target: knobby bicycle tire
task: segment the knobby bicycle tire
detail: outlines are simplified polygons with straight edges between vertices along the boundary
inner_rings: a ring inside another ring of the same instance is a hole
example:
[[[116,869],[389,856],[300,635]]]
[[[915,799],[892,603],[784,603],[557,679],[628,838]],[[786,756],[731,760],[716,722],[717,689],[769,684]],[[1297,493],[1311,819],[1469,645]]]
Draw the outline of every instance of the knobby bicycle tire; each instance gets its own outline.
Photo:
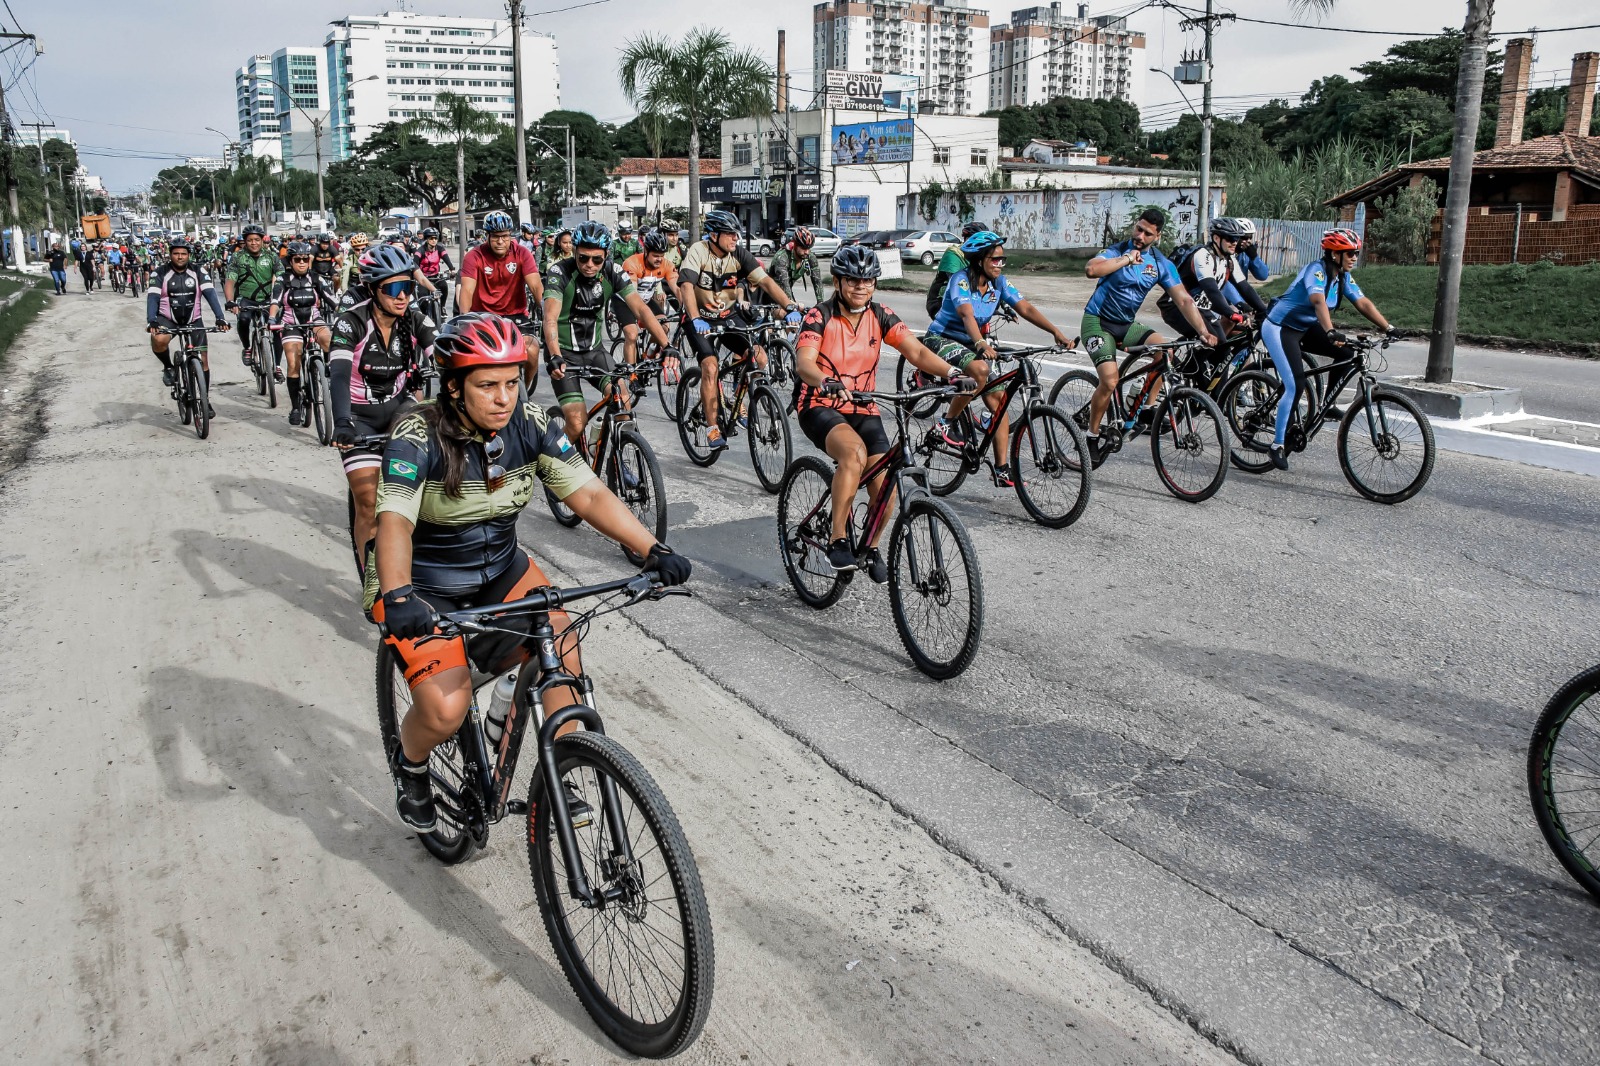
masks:
[[[678,380],[669,383],[665,367],[657,371],[655,377],[655,386],[659,402],[667,418],[674,423],[678,421],[677,396],[682,377],[694,361],[684,355],[685,346],[681,343],[675,343],[673,347],[662,351],[662,356],[675,355],[679,360]]]
[[[606,735],[579,731],[555,740],[557,770],[595,809],[589,825],[575,829],[586,875],[595,891],[616,896],[601,907],[588,907],[570,895],[565,858],[554,831],[554,808],[547,791],[564,786],[537,773],[530,783],[527,832],[531,876],[545,926],[563,972],[586,1011],[609,1039],[634,1054],[658,1059],[676,1054],[697,1038],[707,1018],[714,988],[715,954],[709,909],[694,856],[671,807],[659,787],[635,757]],[[601,778],[614,782],[634,862],[625,865],[613,858],[610,823],[603,808]],[[641,995],[638,986],[653,979],[668,984],[675,973],[682,975],[677,987]],[[618,988],[617,948],[623,941],[639,943],[621,962],[625,984]]]
[[[831,533],[831,492],[832,468],[816,455],[803,455],[790,464],[778,494],[777,518],[780,553],[791,583],[802,602],[816,609],[827,609],[839,600],[854,573],[834,571],[827,561],[826,549]]]
[[[1431,476],[1436,456],[1434,435],[1428,418],[1409,397],[1379,387],[1372,393],[1371,404],[1383,431],[1374,443],[1367,406],[1359,401],[1352,402],[1340,423],[1336,442],[1340,466],[1351,485],[1364,497],[1375,502],[1391,505],[1410,499],[1423,488]],[[1377,478],[1370,476],[1386,469],[1373,463],[1394,463],[1403,456],[1418,451],[1416,471],[1405,483],[1386,489],[1372,485]],[[1351,452],[1354,447],[1370,448],[1376,459],[1360,464]],[[1390,407],[1399,407],[1401,412],[1389,412]],[[1408,431],[1407,420],[1415,429]]]
[[[725,449],[711,449],[708,444],[707,432],[710,428],[705,420],[700,393],[701,370],[697,367],[685,371],[681,377],[677,392],[678,428],[681,443],[691,462],[698,466],[708,467],[716,463]]]
[[[1091,493],[1091,456],[1083,431],[1061,410],[1045,404],[1036,404],[1029,408],[1013,431],[1010,453],[1010,462],[1015,490],[1023,507],[1036,522],[1050,528],[1063,528],[1076,522],[1086,509]]]
[[[794,345],[785,337],[774,337],[766,346],[768,354],[768,380],[773,390],[783,402],[782,409],[786,412],[793,412],[797,409],[800,381],[797,371],[797,355]],[[776,492],[775,488],[768,490]]]
[[[309,405],[312,409],[318,440],[321,445],[325,447],[332,443],[333,423],[329,382],[325,359],[320,356],[315,356],[308,360],[307,386],[310,393]]]
[[[1220,410],[1210,397],[1198,389],[1182,387],[1169,390],[1157,407],[1151,429],[1152,460],[1164,485],[1176,498],[1197,504],[1214,496],[1224,483],[1229,466],[1228,433]],[[1179,482],[1180,464],[1193,466],[1197,475],[1196,480]]]
[[[384,641],[378,647],[375,678],[378,718],[385,762],[392,779],[397,770],[400,747],[399,725],[401,716],[396,693],[403,690],[409,707],[409,691],[398,656],[391,645]],[[474,850],[476,839],[464,824],[452,824],[446,813],[445,803],[440,802],[437,827],[429,832],[416,834],[426,850],[442,863],[452,865],[465,860]],[[430,759],[430,774],[454,774],[456,782],[464,788],[469,788],[460,755],[462,745],[458,734],[441,744]],[[463,730],[474,727],[470,717],[462,725]]]
[[[1260,475],[1273,467],[1268,449],[1274,440],[1276,409],[1284,387],[1277,377],[1260,371],[1244,371],[1233,376],[1223,388],[1218,404],[1229,434],[1236,443],[1229,445],[1229,460],[1237,469]]]
[[[1093,394],[1100,382],[1096,372],[1080,367],[1075,367],[1064,372],[1055,380],[1048,395],[1048,404],[1070,418],[1083,434],[1087,443],[1090,433],[1090,405]],[[1103,464],[1108,453],[1104,452],[1097,453],[1091,449],[1091,469],[1097,469]],[[1103,418],[1116,418],[1115,404],[1109,404]]]
[[[1600,690],[1600,665],[1593,666],[1567,681],[1545,705],[1532,732],[1527,759],[1527,777],[1530,798],[1537,823],[1549,847],[1566,870],[1587,891],[1600,902],[1600,847],[1595,846],[1600,830],[1600,777],[1595,768],[1600,759],[1600,706],[1590,706],[1591,700]]]
[[[612,490],[629,508],[646,528],[652,531],[657,542],[666,544],[668,533],[668,509],[663,476],[653,448],[638,429],[631,425],[623,424],[618,431],[617,441],[608,464],[607,481]],[[635,565],[642,565],[644,558],[623,547],[624,555]],[[629,488],[623,475],[624,470],[638,480],[635,487]]]
[[[753,468],[764,490],[770,494],[778,493],[793,453],[793,444],[784,404],[776,391],[766,384],[759,384],[752,390],[749,402],[746,432]]]
[[[547,487],[544,491],[547,504],[554,518],[564,527],[573,528],[581,524],[582,519],[559,499]]]
[[[185,387],[190,400],[189,406],[196,435],[199,439],[208,439],[211,421],[208,392],[202,361],[198,356],[190,355],[185,362],[187,370],[187,383]]]
[[[980,643],[983,623],[983,589],[976,550],[959,518],[945,502],[921,497],[911,502],[896,522],[890,536],[888,564],[891,607],[897,631],[915,666],[927,676],[940,680],[958,676],[971,664]],[[915,631],[937,611],[954,605],[946,630],[961,626],[960,639],[951,648],[949,639],[932,646],[936,633]],[[965,593],[965,618],[956,618],[963,605],[955,601]]]

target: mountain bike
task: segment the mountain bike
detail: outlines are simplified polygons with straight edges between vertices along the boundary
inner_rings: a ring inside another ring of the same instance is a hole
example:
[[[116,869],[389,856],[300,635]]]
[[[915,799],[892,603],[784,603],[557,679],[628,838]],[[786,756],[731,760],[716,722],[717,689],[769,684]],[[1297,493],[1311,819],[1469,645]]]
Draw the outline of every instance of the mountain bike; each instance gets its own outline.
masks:
[[[176,353],[169,343],[169,360],[178,372],[178,382],[171,388],[171,394],[177,405],[181,425],[192,425],[199,439],[207,439],[211,421],[208,392],[203,365],[200,355],[190,347],[190,334],[201,327],[186,329],[181,329],[176,333],[158,329],[159,334],[174,337],[176,341]],[[203,328],[206,333],[227,332],[228,326]]]
[[[742,426],[747,429],[751,459],[760,484],[768,493],[777,493],[793,453],[792,437],[785,413],[786,405],[755,361],[755,352],[773,330],[771,322],[745,327],[729,323],[716,326],[706,337],[711,340],[722,334],[735,333],[748,337],[751,343],[750,350],[722,366],[718,375],[720,394],[718,425],[725,442],[738,435]],[[712,449],[709,444],[700,387],[702,372],[698,365],[684,368],[677,390],[678,427],[681,441],[692,463],[702,467],[712,466],[726,449]]]
[[[1019,416],[1011,425],[1010,456],[1013,486],[1025,510],[1037,522],[1053,529],[1072,525],[1083,513],[1090,498],[1091,459],[1084,432],[1066,413],[1043,402],[1036,359],[1063,350],[1051,345],[1028,347],[996,348],[991,364],[997,371],[1005,362],[1016,362],[1015,370],[993,376],[971,404],[966,405],[954,423],[963,443],[952,445],[932,422],[942,405],[919,403],[910,413],[918,423],[912,446],[920,463],[927,468],[928,489],[936,496],[947,496],[985,465],[995,474],[990,448],[1003,418],[1009,418],[1015,396],[1024,393]],[[902,392],[929,384],[929,378],[901,356],[897,365],[896,383]],[[1004,402],[999,413],[991,413],[980,398],[987,393],[1002,394]],[[987,426],[979,423],[982,416],[991,416]]]
[[[565,372],[596,384],[603,395],[588,412],[583,442],[584,458],[612,492],[622,500],[659,543],[667,541],[667,507],[664,484],[657,457],[633,419],[631,404],[618,396],[611,383],[628,369],[621,365],[613,372],[568,365]],[[581,518],[546,489],[546,501],[557,522],[570,528],[580,525]],[[633,369],[651,373],[659,371],[660,359],[637,363]],[[624,547],[624,554],[637,566],[644,560]],[[552,408],[552,417],[560,417],[560,408]]]
[[[1307,377],[1327,377],[1324,387],[1304,389],[1292,412],[1285,439],[1286,452],[1302,453],[1330,417],[1343,390],[1354,381],[1357,396],[1338,420],[1337,453],[1344,476],[1356,491],[1369,500],[1390,505],[1410,499],[1427,483],[1434,466],[1436,447],[1430,421],[1411,399],[1378,383],[1376,375],[1388,369],[1385,351],[1390,341],[1361,335],[1348,342],[1349,357],[1306,368]],[[1272,467],[1269,451],[1275,437],[1276,407],[1286,385],[1275,376],[1251,370],[1237,375],[1224,391],[1219,403],[1235,440],[1230,456],[1232,464],[1248,472],[1261,474]]]
[[[331,381],[327,355],[313,337],[308,335],[304,341],[302,367],[302,379],[305,389],[306,402],[311,409],[319,443],[324,446],[331,444],[334,430],[331,397]]]
[[[1092,451],[1094,467],[1142,433],[1150,433],[1153,463],[1164,486],[1177,498],[1194,504],[1211,498],[1221,488],[1228,470],[1228,445],[1222,413],[1209,395],[1191,385],[1189,374],[1199,370],[1194,353],[1201,345],[1193,339],[1129,347],[1102,423],[1099,448]],[[1096,371],[1081,367],[1068,370],[1053,385],[1049,401],[1071,416],[1086,433],[1090,424],[1090,401],[1099,381]]]
[[[417,835],[425,848],[442,863],[459,864],[487,842],[490,827],[510,814],[523,816],[535,898],[560,965],[580,1002],[606,1036],[631,1053],[652,1058],[676,1055],[699,1035],[709,1011],[714,983],[714,945],[709,910],[695,859],[667,798],[638,760],[605,732],[589,676],[566,673],[559,653],[580,643],[596,618],[640,602],[689,592],[660,586],[653,573],[644,573],[600,584],[566,589],[546,587],[515,601],[444,613],[438,623],[442,634],[468,636],[475,693],[491,687],[507,659],[522,658],[500,734],[492,739],[477,697],[457,733],[434,750],[428,764],[438,813],[435,829]],[[392,775],[398,769],[400,724],[411,700],[399,657],[385,640],[376,655],[377,707],[384,754]],[[525,801],[510,797],[520,747],[530,722],[537,733],[537,760]],[[548,614],[587,598],[601,601],[556,635]],[[583,702],[545,714],[545,693],[567,685],[580,693]],[[557,736],[570,723],[584,728]]]
[[[269,408],[277,408],[276,373],[281,357],[275,332],[266,327],[265,317],[266,305],[259,305],[239,300],[236,314],[242,345],[242,357],[245,364],[251,369],[256,381],[258,394],[268,396]]]
[[[641,353],[663,358],[642,360],[632,366],[630,382],[630,407],[636,409],[643,396],[653,389],[663,411],[669,420],[677,422],[677,390],[685,364],[693,364],[693,358],[684,356],[685,347],[682,343],[682,316],[679,312],[670,311],[656,315],[668,334],[668,347],[659,350],[643,330],[636,342]],[[625,337],[620,335],[612,341],[609,351],[613,366],[625,366]],[[666,362],[667,357],[677,360],[676,365],[669,367]]]
[[[781,397],[787,397],[786,411],[791,412],[797,408],[800,382],[797,370],[797,351],[794,341],[800,326],[791,326],[786,322],[787,312],[784,307],[774,304],[757,305],[755,310],[769,330],[763,343],[768,355],[767,374],[769,382]]]
[[[1533,731],[1527,761],[1528,788],[1536,820],[1544,838],[1562,865],[1588,893],[1600,901],[1600,807],[1600,701],[1590,702],[1600,690],[1600,665],[1593,666],[1570,679],[1551,697],[1539,717]]]
[[[893,408],[898,433],[890,450],[863,472],[861,486],[884,474],[886,488],[875,501],[854,504],[845,536],[860,566],[895,508],[887,555],[890,605],[900,639],[918,670],[938,680],[957,676],[971,664],[980,643],[983,620],[983,588],[976,550],[962,522],[947,504],[931,496],[909,441],[907,407],[957,395],[956,387],[939,385],[902,392],[854,392],[847,394],[858,404],[876,400]],[[834,570],[826,558],[831,535],[832,465],[810,453],[791,463],[778,492],[779,547],[786,571],[800,600],[813,608],[826,609],[838,601],[855,572]]]

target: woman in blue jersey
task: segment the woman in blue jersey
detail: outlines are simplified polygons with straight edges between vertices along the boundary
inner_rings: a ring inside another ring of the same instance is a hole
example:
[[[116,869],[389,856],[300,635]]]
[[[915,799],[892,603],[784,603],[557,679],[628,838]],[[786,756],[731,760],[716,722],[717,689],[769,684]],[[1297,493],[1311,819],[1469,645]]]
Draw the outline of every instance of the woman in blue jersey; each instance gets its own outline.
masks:
[[[1271,448],[1272,463],[1281,471],[1289,468],[1284,446],[1290,416],[1306,381],[1302,350],[1312,340],[1337,352],[1345,342],[1344,336],[1334,329],[1330,311],[1346,301],[1380,329],[1390,333],[1394,330],[1350,274],[1362,244],[1360,235],[1349,229],[1340,228],[1325,232],[1322,239],[1323,257],[1303,267],[1292,285],[1274,304],[1260,332],[1282,381],[1293,386],[1286,387],[1277,407],[1274,442]]]
[[[1050,334],[1057,345],[1070,349],[1076,344],[1009,283],[1004,274],[1004,238],[989,230],[978,231],[961,244],[967,268],[951,276],[939,311],[932,322],[923,343],[951,365],[962,370],[982,386],[988,383],[994,348],[985,335],[985,327],[1003,304],[1014,309],[1019,316]],[[1002,419],[994,438],[996,481],[1003,488],[1013,484],[1008,464],[1009,425]],[[949,444],[958,447],[964,442],[959,416],[970,401],[970,396],[956,396],[939,430]],[[983,394],[985,405],[998,414],[1003,400],[1003,393]]]

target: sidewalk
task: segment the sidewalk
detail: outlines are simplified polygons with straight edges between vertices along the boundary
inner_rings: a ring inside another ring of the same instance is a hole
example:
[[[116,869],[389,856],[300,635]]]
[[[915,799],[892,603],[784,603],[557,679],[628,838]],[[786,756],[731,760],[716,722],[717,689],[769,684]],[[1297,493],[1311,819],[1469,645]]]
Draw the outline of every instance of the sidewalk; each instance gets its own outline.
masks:
[[[1529,465],[1600,477],[1600,424],[1548,417],[1518,412],[1512,415],[1492,416],[1468,420],[1431,419],[1436,441],[1440,448],[1458,452],[1519,462]]]

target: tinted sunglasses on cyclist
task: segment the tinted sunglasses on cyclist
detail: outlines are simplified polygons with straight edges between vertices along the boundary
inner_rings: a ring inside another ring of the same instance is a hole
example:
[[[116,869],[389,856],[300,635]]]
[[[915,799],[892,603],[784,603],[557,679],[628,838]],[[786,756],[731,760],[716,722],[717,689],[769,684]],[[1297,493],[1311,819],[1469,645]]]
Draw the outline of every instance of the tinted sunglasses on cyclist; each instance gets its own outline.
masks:
[[[291,263],[308,263],[312,262],[312,256],[301,256],[297,255],[290,258]]]
[[[379,290],[383,295],[392,299],[396,299],[402,296],[409,296],[413,294],[416,284],[414,280],[406,279],[398,279],[381,284]]]
[[[593,254],[576,253],[576,258],[579,263],[602,264],[607,256],[603,253]]]
[[[486,471],[486,480],[488,491],[492,493],[502,487],[507,476],[507,471],[499,462],[505,451],[505,441],[496,435],[484,442],[484,452],[488,465]]]

